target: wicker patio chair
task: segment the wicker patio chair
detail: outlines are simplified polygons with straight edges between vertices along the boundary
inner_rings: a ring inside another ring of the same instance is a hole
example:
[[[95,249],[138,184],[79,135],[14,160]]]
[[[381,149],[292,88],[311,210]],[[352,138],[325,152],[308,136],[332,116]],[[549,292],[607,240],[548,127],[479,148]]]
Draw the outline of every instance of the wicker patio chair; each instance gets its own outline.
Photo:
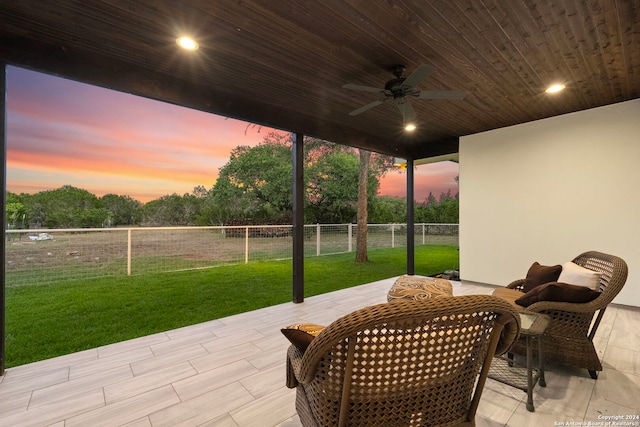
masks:
[[[520,322],[517,312],[509,302],[487,295],[474,295],[417,301],[403,300],[360,309],[337,320],[323,330],[303,353],[294,346],[289,347],[287,361],[287,387],[296,389],[296,408],[303,426],[475,426],[475,414],[493,356],[508,351],[519,334]]]
[[[553,361],[570,366],[587,369],[592,379],[597,379],[597,372],[602,370],[602,365],[594,346],[593,339],[601,320],[608,305],[621,290],[626,281],[628,271],[626,262],[619,257],[595,251],[590,251],[581,254],[571,261],[581,266],[602,273],[600,281],[600,295],[592,301],[585,303],[575,303],[544,301],[537,302],[527,307],[527,310],[546,314],[551,317],[551,321],[543,336],[543,349],[545,361]],[[521,339],[513,348],[511,352],[520,355],[526,354],[526,345]],[[509,284],[507,288],[522,291],[525,279],[520,279]]]

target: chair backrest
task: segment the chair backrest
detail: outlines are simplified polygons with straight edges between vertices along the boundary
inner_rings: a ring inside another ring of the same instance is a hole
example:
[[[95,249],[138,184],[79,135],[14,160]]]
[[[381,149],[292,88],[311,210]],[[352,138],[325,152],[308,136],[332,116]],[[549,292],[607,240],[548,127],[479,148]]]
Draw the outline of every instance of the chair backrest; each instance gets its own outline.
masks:
[[[319,425],[426,425],[433,426],[473,420],[491,360],[496,353],[501,354],[509,349],[519,334],[519,315],[510,304],[496,297],[485,295],[473,295],[420,301],[401,301],[373,306],[358,310],[333,322],[316,337],[304,354],[299,380],[305,389],[310,408]]]
[[[589,251],[581,254],[572,260],[576,264],[588,269],[602,273],[600,280],[600,290],[601,294],[596,300],[599,307],[604,307],[610,303],[620,291],[624,285],[626,281],[628,273],[628,268],[626,262],[622,259],[616,256],[596,251]]]

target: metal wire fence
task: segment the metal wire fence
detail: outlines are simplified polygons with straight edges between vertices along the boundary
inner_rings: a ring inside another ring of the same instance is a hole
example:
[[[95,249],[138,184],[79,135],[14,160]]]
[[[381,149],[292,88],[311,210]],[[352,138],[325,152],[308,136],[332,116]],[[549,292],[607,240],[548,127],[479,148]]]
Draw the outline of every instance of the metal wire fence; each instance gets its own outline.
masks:
[[[135,275],[214,267],[223,265],[292,258],[292,225],[258,225],[250,226],[179,227],[24,230],[6,230],[5,276],[6,286],[10,287],[112,276]],[[305,258],[356,251],[357,224],[317,224],[305,226]],[[407,229],[406,224],[368,224],[367,248],[406,247]],[[458,224],[416,224],[414,228],[414,244],[434,244],[458,246]]]

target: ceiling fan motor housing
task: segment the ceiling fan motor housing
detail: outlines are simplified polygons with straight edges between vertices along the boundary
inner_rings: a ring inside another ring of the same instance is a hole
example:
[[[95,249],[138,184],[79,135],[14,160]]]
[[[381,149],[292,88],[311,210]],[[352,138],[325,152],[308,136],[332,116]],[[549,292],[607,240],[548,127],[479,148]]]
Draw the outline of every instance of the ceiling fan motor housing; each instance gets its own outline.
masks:
[[[402,85],[406,78],[397,78],[388,81],[385,85],[385,90],[391,92],[394,98],[405,96],[407,92],[408,87],[403,87]]]

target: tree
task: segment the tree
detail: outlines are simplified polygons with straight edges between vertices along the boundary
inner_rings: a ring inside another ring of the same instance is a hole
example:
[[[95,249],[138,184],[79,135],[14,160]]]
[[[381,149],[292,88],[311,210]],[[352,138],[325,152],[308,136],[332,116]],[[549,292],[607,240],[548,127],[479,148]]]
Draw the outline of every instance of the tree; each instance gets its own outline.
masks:
[[[368,262],[367,243],[367,236],[368,214],[367,198],[368,186],[369,164],[371,156],[371,151],[360,149],[360,160],[358,186],[358,199],[357,222],[356,262]]]
[[[373,155],[365,150],[360,149],[360,159],[358,197],[358,240],[356,248],[356,262],[365,262],[368,260],[366,239],[367,233],[366,227],[367,221],[368,201],[369,197],[373,197],[377,192],[379,180],[389,169],[393,168],[394,159],[392,157],[380,155]],[[364,183],[373,176],[377,184],[372,190]]]
[[[415,217],[416,222],[427,223],[458,223],[459,219],[459,201],[454,198],[448,198],[444,197],[440,202],[424,203],[416,206]]]
[[[257,221],[272,220],[287,220],[291,219],[292,203],[292,191],[291,172],[292,168],[291,147],[267,136],[262,143],[254,147],[240,146],[232,150],[229,162],[220,169],[219,176],[211,192],[211,197],[213,204],[219,207],[216,213],[215,222],[225,223],[232,219],[253,219]]]
[[[407,207],[405,198],[394,197],[390,196],[378,196],[373,199],[369,208],[368,223],[377,224],[402,223],[406,222]]]
[[[342,223],[353,222],[356,218],[358,191],[359,161],[353,152],[343,151],[325,152],[316,162],[310,164],[305,173],[307,181],[307,201],[305,211],[305,216],[308,222],[315,223]],[[378,182],[373,178],[367,180],[364,184],[376,190]]]
[[[142,224],[146,226],[189,226],[194,225],[197,216],[200,203],[195,195],[189,194],[185,194],[181,196],[176,193],[174,193],[146,203],[142,209]]]
[[[107,194],[101,197],[102,203],[108,214],[106,222],[103,226],[112,227],[120,225],[131,225],[139,223],[141,219],[141,203],[129,196],[121,196],[114,194]]]
[[[428,206],[433,205],[437,203],[437,201],[435,197],[431,191],[430,191],[428,196],[425,202],[425,205]]]
[[[100,227],[108,217],[108,213],[97,196],[83,189],[67,185],[58,189],[39,192],[25,199],[25,206],[28,213],[30,227],[63,228],[90,227]]]
[[[12,229],[16,229],[25,228],[27,221],[27,211],[19,196],[14,193],[8,192],[7,191],[6,196],[5,210],[6,214],[7,228]]]
[[[290,135],[270,133],[265,138],[262,143],[254,147],[240,146],[233,150],[229,162],[220,169],[219,177],[210,193],[206,211],[210,221],[215,224],[228,223],[232,220],[263,222],[290,222],[293,204],[292,195],[292,164],[291,153],[292,141]],[[305,222],[341,223],[356,221],[359,163],[355,149],[313,138],[307,138],[304,145],[305,215]],[[370,173],[368,177],[368,197],[374,197],[377,191],[379,181],[375,175]]]

